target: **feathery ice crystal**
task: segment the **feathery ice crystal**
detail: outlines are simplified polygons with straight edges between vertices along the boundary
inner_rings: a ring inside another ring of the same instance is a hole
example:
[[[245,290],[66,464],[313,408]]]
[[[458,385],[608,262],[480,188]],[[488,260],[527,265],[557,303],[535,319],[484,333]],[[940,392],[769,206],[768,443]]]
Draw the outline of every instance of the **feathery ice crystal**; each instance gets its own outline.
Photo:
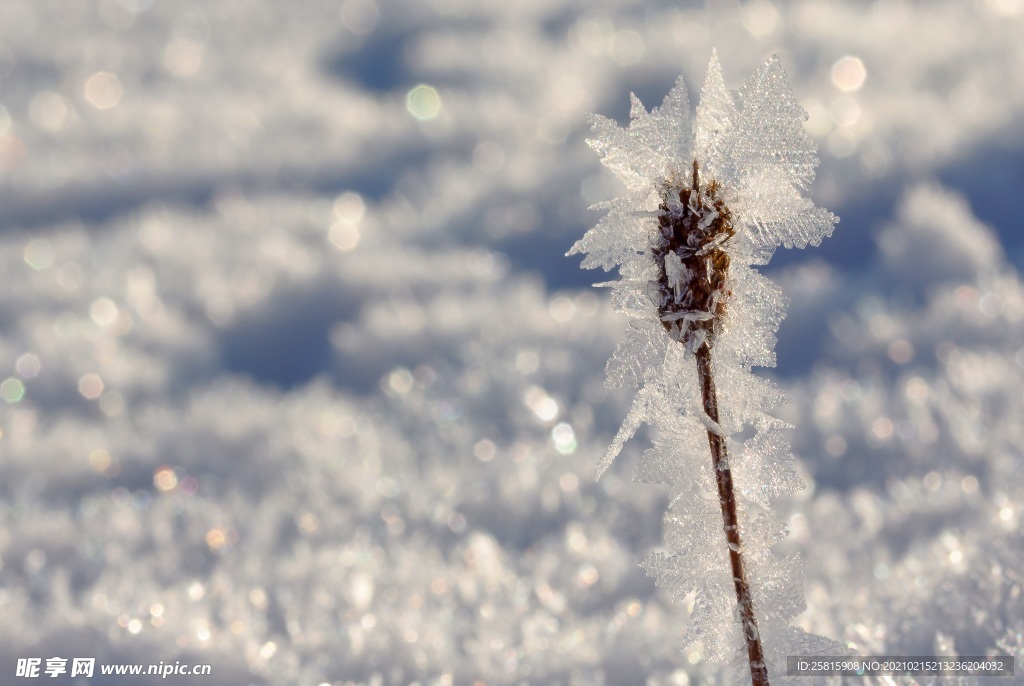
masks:
[[[588,142],[626,185],[626,194],[601,206],[609,212],[568,254],[587,253],[582,267],[618,268],[622,279],[609,283],[617,309],[632,318],[630,329],[608,365],[608,385],[630,385],[639,389],[630,412],[597,470],[600,476],[644,421],[657,428],[654,447],[643,453],[636,480],[669,484],[674,489],[666,523],[666,553],[653,553],[643,565],[676,599],[697,591],[685,643],[702,640],[709,660],[737,659],[738,674],[749,673],[755,686],[785,674],[785,656],[845,653],[841,645],[790,626],[788,621],[805,608],[798,559],[780,559],[769,549],[786,535],[784,524],[771,514],[771,499],[803,487],[781,431],[789,427],[770,414],[783,396],[771,383],[751,373],[753,366],[774,366],[774,334],[785,310],[781,291],[752,267],[767,263],[777,246],[803,247],[831,234],[837,218],[800,194],[812,181],[818,157],[802,126],[807,115],[794,99],[778,59],[773,56],[734,94],[725,89],[717,56],[712,54],[692,129],[686,89],[681,78],[660,107],[649,113],[634,95],[628,129],[598,115],[593,118],[594,139]]]

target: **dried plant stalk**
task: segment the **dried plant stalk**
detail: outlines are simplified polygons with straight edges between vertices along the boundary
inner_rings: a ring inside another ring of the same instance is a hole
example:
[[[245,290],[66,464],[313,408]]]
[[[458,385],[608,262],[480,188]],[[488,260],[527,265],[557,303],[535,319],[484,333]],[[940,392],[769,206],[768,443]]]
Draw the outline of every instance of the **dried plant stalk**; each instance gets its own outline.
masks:
[[[730,260],[724,246],[735,234],[730,221],[731,212],[718,196],[717,184],[712,182],[701,192],[699,163],[695,159],[692,164],[691,186],[680,190],[668,189],[659,217],[660,240],[651,248],[655,264],[659,265],[659,311],[662,322],[670,336],[694,351],[704,411],[715,425],[719,424],[718,404],[711,353],[717,334],[721,330],[729,296],[727,285]],[[750,587],[745,572],[736,498],[725,436],[708,429],[708,438],[739,611],[754,686],[768,686],[768,676]]]
[[[635,319],[608,366],[609,384],[638,388],[632,407],[598,467],[599,478],[644,422],[659,430],[653,449],[642,454],[635,478],[670,485],[675,491],[665,523],[668,552],[652,552],[642,565],[675,599],[696,592],[686,642],[702,641],[709,661],[737,660],[736,668],[758,686],[785,673],[786,655],[843,655],[846,647],[788,624],[804,607],[798,561],[778,557],[771,549],[785,534],[785,523],[772,514],[772,499],[800,490],[802,483],[782,432],[786,425],[771,414],[783,395],[768,381],[755,376],[753,367],[774,365],[774,333],[786,309],[781,291],[758,272],[777,247],[816,245],[833,230],[837,217],[804,197],[818,161],[803,125],[806,115],[793,96],[778,58],[770,58],[736,92],[726,89],[716,54],[712,54],[695,117],[691,118],[687,91],[681,78],[660,107],[649,112],[634,95],[627,129],[597,115],[590,144],[625,185],[625,194],[600,206],[609,211],[569,252],[584,254],[583,268],[620,269],[621,280],[609,282],[617,310]],[[718,492],[723,528],[704,507],[703,494]],[[726,437],[739,460],[733,474]],[[705,433],[711,454],[710,471],[704,447]],[[752,435],[744,441],[737,435],[749,430]]]
[[[731,567],[751,672],[753,686],[768,686],[769,682],[751,591],[744,568],[742,544],[738,520],[736,499],[725,438],[709,430],[707,434],[716,478],[723,519],[723,527],[728,544]],[[704,346],[696,354],[697,368],[705,412],[716,424],[719,420],[710,348]]]

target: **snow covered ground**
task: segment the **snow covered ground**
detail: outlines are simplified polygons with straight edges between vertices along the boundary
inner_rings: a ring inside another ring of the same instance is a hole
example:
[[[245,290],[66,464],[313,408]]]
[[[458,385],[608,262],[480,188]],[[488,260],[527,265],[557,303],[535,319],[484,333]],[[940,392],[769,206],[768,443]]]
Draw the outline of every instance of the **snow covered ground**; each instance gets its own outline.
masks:
[[[804,558],[807,605],[798,624],[871,655],[1016,655],[1017,676],[998,683],[1024,683],[1024,394],[1024,242],[1017,205],[1024,182],[1024,4],[1019,0],[730,2],[381,0],[281,3],[247,0],[2,0],[0,12],[0,683],[14,683],[18,658],[96,657],[97,674],[81,684],[146,684],[156,676],[100,676],[99,664],[211,664],[211,676],[168,676],[175,684],[704,684],[727,678],[698,645],[679,650],[689,611],[653,586],[636,564],[659,544],[667,493],[629,478],[649,436],[635,438],[611,473],[595,484],[594,469],[627,409],[629,393],[604,389],[603,368],[625,324],[567,250],[600,215],[585,208],[619,190],[584,142],[588,111],[626,121],[630,90],[655,106],[682,72],[694,96],[713,46],[733,87],[771,53],[780,54],[823,160],[812,196],[842,218],[822,247],[780,253],[767,271],[792,300],[771,373],[792,399],[782,410],[808,489],[784,504],[792,534],[780,547]]]

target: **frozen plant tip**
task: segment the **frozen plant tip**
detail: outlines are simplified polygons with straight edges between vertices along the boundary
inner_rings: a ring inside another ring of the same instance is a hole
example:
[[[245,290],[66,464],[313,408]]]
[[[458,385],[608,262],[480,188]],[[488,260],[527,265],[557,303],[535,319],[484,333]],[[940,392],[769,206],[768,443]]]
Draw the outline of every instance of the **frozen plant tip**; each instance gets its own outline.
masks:
[[[712,54],[692,128],[686,88],[681,78],[660,107],[649,113],[634,95],[628,129],[597,115],[592,120],[595,139],[588,141],[627,188],[623,196],[599,206],[609,212],[568,254],[586,253],[582,267],[618,268],[622,279],[608,283],[617,309],[632,318],[629,331],[607,366],[610,386],[630,385],[638,389],[633,406],[598,469],[599,478],[644,421],[657,429],[654,446],[643,454],[635,478],[672,487],[665,537],[668,552],[649,555],[643,566],[675,599],[696,592],[686,643],[702,640],[706,657],[718,661],[734,656],[739,675],[749,674],[754,686],[784,679],[786,656],[844,654],[842,645],[788,625],[805,607],[798,559],[779,559],[770,549],[786,535],[785,525],[772,514],[772,499],[803,488],[782,431],[789,427],[771,414],[782,397],[776,386],[752,373],[753,366],[774,366],[775,333],[785,310],[781,291],[753,268],[767,263],[777,246],[804,247],[830,235],[838,218],[801,195],[813,179],[818,157],[802,126],[807,115],[794,98],[777,57],[770,58],[735,94],[725,88],[716,54]]]

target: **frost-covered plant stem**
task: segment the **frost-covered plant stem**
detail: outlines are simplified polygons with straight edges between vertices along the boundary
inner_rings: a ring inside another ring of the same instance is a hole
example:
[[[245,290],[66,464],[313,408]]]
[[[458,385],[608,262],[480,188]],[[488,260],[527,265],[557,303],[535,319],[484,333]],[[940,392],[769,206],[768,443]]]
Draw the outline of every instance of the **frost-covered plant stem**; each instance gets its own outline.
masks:
[[[766,61],[737,92],[728,91],[713,53],[692,126],[686,88],[680,79],[659,108],[648,112],[634,96],[629,128],[595,116],[591,144],[626,185],[625,195],[602,205],[609,213],[569,251],[586,254],[582,267],[618,268],[622,279],[608,283],[617,309],[633,319],[608,368],[609,384],[638,388],[632,408],[597,469],[600,477],[643,422],[657,429],[653,448],[644,452],[634,478],[670,486],[672,495],[665,521],[666,552],[653,552],[642,565],[676,599],[695,593],[685,644],[701,641],[708,661],[735,660],[736,673],[756,686],[767,686],[769,677],[785,680],[786,655],[841,655],[845,647],[822,637],[809,635],[788,623],[805,608],[798,558],[779,556],[771,549],[786,536],[785,523],[773,513],[773,499],[803,487],[782,432],[789,426],[772,415],[783,394],[770,382],[752,373],[755,366],[774,366],[774,334],[786,307],[780,290],[755,269],[767,263],[777,246],[815,245],[831,232],[837,217],[804,198],[818,160],[802,124],[807,115],[795,101],[777,57]]]
[[[709,418],[707,434],[742,631],[754,686],[768,686],[768,678],[752,594],[745,569],[736,494],[729,459],[726,435],[721,429],[712,355],[713,345],[724,328],[724,320],[731,292],[728,288],[730,259],[725,246],[735,235],[731,212],[718,195],[718,185],[713,182],[701,189],[699,161],[693,160],[689,188],[668,188],[659,210],[659,237],[650,248],[652,259],[658,267],[658,308],[663,327],[673,340],[693,351],[704,414]]]
[[[757,625],[752,594],[745,573],[735,491],[729,462],[726,438],[709,429],[707,435],[716,478],[725,534],[729,549],[731,568],[750,667],[753,686],[769,686],[763,650]],[[695,354],[699,381],[705,413],[717,425],[719,418],[710,346],[704,345]]]

